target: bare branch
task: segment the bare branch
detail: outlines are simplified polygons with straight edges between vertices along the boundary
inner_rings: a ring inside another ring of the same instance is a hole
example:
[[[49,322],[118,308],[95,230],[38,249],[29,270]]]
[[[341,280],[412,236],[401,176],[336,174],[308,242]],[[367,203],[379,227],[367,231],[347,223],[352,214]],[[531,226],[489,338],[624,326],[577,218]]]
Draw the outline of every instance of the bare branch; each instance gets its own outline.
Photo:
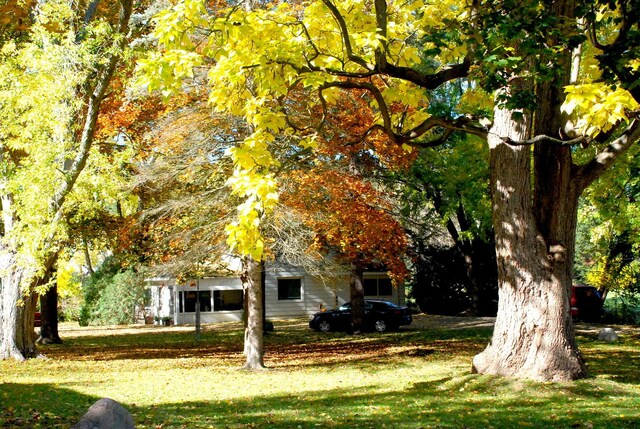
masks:
[[[580,136],[576,138],[569,140],[563,140],[552,137],[545,135],[539,135],[530,139],[521,141],[515,141],[508,137],[499,137],[503,142],[512,146],[521,146],[534,145],[538,143],[553,143],[562,146],[584,145],[588,145],[590,141],[586,136]]]

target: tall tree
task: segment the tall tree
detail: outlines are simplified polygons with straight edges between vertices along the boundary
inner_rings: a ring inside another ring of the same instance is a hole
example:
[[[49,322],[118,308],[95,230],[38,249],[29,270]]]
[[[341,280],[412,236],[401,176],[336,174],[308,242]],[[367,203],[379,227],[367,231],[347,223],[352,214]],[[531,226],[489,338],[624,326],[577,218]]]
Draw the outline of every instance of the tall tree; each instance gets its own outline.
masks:
[[[360,176],[333,169],[324,170],[317,165],[313,170],[295,174],[288,183],[282,197],[284,204],[295,208],[314,233],[314,250],[332,254],[345,265],[351,267],[350,291],[352,307],[352,327],[355,333],[362,329],[364,313],[364,295],[363,274],[366,269],[375,268],[388,270],[396,286],[406,279],[408,273],[403,259],[407,246],[407,240],[401,225],[391,214],[390,205],[374,187]]]
[[[255,129],[245,143],[232,153],[237,168],[232,182],[245,202],[239,220],[230,229],[230,243],[258,256],[264,246],[257,213],[272,208],[277,197],[274,172],[278,164],[269,151],[269,144],[282,135],[299,139],[300,145],[312,145],[312,135],[320,131],[340,96],[363,90],[377,120],[360,138],[383,133],[397,146],[433,145],[447,140],[453,131],[465,131],[487,138],[490,151],[491,186],[500,298],[494,338],[485,351],[474,358],[473,366],[477,372],[543,380],[567,380],[586,376],[585,366],[575,342],[568,297],[574,252],[577,202],[580,194],[640,137],[640,126],[633,111],[638,109],[638,3],[630,1],[579,4],[571,0],[514,2],[430,3],[419,1],[404,3],[317,0],[302,8],[285,2],[271,9],[248,12],[236,7],[212,16],[199,1],[185,0],[159,18],[156,32],[162,50],[144,63],[148,87],[176,89],[194,66],[209,65],[210,99],[213,108],[244,116]],[[472,117],[444,118],[428,114],[429,92],[452,80],[471,77],[496,95],[492,126],[488,129]],[[571,81],[572,55],[589,34],[592,47],[604,48],[596,59],[604,80],[620,84],[617,93],[607,84],[566,87]],[[302,86],[310,93],[309,103],[322,111],[304,128],[288,122],[292,90]],[[573,152],[579,143],[599,146],[600,151],[581,165],[573,163]],[[209,30],[206,48],[200,49],[186,36]],[[567,112],[581,116],[577,127],[571,128],[562,104]],[[616,31],[608,36],[599,32],[605,23]],[[606,5],[612,13],[597,14]],[[565,86],[571,97],[565,101]]]
[[[535,61],[516,61],[516,66],[504,70],[497,94],[505,103],[497,103],[488,139],[491,152],[492,192],[499,275],[499,310],[492,342],[484,352],[474,358],[474,368],[481,373],[512,375],[547,380],[563,380],[583,377],[587,371],[575,342],[569,309],[568,294],[572,280],[578,200],[583,191],[638,139],[640,131],[636,120],[627,121],[625,115],[614,120],[617,132],[601,136],[600,141],[607,144],[600,153],[579,166],[573,161],[573,144],[587,142],[587,138],[568,128],[571,123],[561,108],[565,99],[565,87],[571,83],[572,51],[578,47],[583,34],[576,14],[578,3],[571,1],[557,1],[542,8],[526,7],[513,14],[521,24],[514,26],[498,18],[498,23],[506,29],[504,35],[509,38],[528,37],[534,45],[513,46],[503,40],[503,47],[514,49],[510,55],[501,55],[498,61],[508,61],[511,55],[534,56]],[[637,7],[626,2],[616,5],[622,21],[617,43],[630,37],[637,38],[637,30],[627,30],[637,25]],[[599,31],[594,14],[598,4],[585,16],[594,35]],[[495,5],[486,11],[491,19],[504,11],[503,5]],[[552,53],[543,50],[544,43],[561,48]],[[631,97],[627,97],[627,106],[632,107]],[[543,28],[551,24],[552,33]],[[593,121],[588,128],[599,126]]]
[[[224,153],[236,146],[246,133],[247,126],[236,118],[226,115],[214,114],[196,94],[191,94],[168,110],[156,121],[150,134],[150,155],[138,169],[136,189],[145,207],[141,214],[141,223],[145,231],[148,261],[155,265],[154,269],[182,278],[196,277],[205,274],[213,275],[231,270],[225,263],[232,255],[225,239],[225,227],[232,222],[238,200],[230,194],[225,184],[232,170],[232,165]],[[241,260],[241,278],[245,300],[245,369],[264,369],[263,352],[263,338],[264,308],[262,296],[262,265],[260,260],[245,255]]]
[[[87,5],[86,13],[78,16],[70,4],[63,1],[38,2],[33,5],[34,23],[26,40],[8,42],[9,49],[3,50],[5,71],[9,79],[5,80],[2,107],[4,111],[1,147],[4,165],[2,205],[4,224],[4,238],[0,252],[2,261],[3,285],[0,300],[1,325],[0,336],[0,359],[13,358],[20,360],[37,355],[33,327],[33,315],[35,307],[33,288],[56,262],[59,227],[63,219],[65,203],[85,166],[92,145],[99,111],[124,47],[133,1],[125,0],[118,3],[119,14],[103,19],[101,24],[93,28],[94,4]],[[83,45],[84,36],[91,30],[94,37],[88,45]],[[101,46],[107,48],[107,55],[99,54]],[[25,87],[31,91],[31,97],[25,97]],[[29,188],[21,186],[28,182],[35,185]],[[38,97],[43,92],[48,92],[48,97]],[[24,305],[18,305],[23,297]]]

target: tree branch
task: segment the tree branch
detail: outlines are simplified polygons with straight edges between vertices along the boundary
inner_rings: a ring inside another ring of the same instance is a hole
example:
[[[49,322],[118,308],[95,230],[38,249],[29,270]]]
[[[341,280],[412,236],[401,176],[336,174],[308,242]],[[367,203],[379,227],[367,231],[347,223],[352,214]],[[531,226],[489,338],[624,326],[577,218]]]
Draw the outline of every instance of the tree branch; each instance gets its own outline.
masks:
[[[50,202],[50,208],[55,212],[54,223],[62,217],[62,207],[68,195],[86,164],[93,141],[101,104],[120,58],[120,52],[124,49],[126,41],[125,37],[133,6],[133,0],[123,0],[119,3],[121,7],[114,42],[118,48],[116,53],[112,53],[106,65],[98,77],[93,90],[89,97],[87,110],[80,140],[78,152],[63,182]]]
[[[508,137],[499,137],[503,142],[512,146],[522,146],[533,145],[544,142],[549,143],[553,143],[561,146],[584,145],[589,143],[591,141],[585,136],[580,136],[576,138],[569,140],[563,140],[555,138],[545,135],[539,135],[530,139],[521,141],[515,141]]]
[[[387,63],[379,66],[379,72],[388,76],[409,81],[425,89],[436,89],[444,83],[455,79],[462,78],[467,76],[471,65],[470,59],[466,58],[462,63],[451,66],[433,74],[424,74],[411,68],[398,66]]]
[[[321,0],[329,10],[339,26],[344,48],[348,59],[368,70],[373,70],[374,67],[362,58],[354,54],[349,37],[349,32],[344,18],[332,1],[328,0]]]
[[[621,155],[635,143],[640,142],[640,119],[634,118],[621,135],[611,142],[606,149],[598,154],[588,163],[578,167],[574,175],[578,181],[579,190],[582,191],[603,174]]]

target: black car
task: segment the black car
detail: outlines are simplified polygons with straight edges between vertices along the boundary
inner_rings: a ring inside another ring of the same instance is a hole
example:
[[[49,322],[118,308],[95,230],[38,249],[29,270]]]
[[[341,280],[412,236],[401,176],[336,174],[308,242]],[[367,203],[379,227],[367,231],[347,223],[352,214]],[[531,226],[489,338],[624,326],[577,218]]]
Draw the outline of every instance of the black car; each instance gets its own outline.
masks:
[[[399,306],[391,302],[378,300],[365,300],[365,309],[364,314],[363,327],[380,332],[396,329],[400,326],[412,324],[412,317],[408,308]],[[340,330],[347,331],[351,329],[351,303],[345,303],[336,309],[317,313],[313,317],[309,323],[310,328],[322,332],[327,332],[333,330]]]

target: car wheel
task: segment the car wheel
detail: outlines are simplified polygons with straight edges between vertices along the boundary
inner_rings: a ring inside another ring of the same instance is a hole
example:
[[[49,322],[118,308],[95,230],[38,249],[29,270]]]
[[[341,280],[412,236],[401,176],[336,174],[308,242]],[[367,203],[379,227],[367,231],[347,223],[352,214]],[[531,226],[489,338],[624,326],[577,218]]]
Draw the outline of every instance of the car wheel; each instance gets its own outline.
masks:
[[[388,330],[388,326],[386,322],[382,319],[375,320],[374,327],[377,332],[384,332]]]
[[[318,330],[321,332],[329,332],[331,328],[331,326],[329,322],[325,320],[323,320],[318,323]]]

